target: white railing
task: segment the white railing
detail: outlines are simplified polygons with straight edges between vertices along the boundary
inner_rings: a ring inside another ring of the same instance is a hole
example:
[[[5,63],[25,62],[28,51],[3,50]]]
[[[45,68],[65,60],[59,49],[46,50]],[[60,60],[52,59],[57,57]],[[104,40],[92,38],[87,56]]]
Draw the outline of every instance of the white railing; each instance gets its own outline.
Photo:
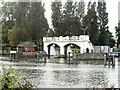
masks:
[[[46,41],[89,41],[89,36],[87,35],[82,35],[78,36],[74,36],[68,37],[70,36],[62,37],[63,36],[57,37],[43,37],[43,41],[45,42]]]

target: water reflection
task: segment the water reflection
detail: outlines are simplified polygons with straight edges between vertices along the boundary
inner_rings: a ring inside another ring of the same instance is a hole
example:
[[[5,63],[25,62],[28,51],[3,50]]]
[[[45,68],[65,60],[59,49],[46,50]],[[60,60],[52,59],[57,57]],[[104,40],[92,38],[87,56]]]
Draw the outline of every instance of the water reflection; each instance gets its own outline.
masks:
[[[117,73],[118,67],[117,62],[116,60],[116,64],[115,68],[109,67],[111,68],[105,67],[103,65],[103,61],[99,60],[97,61],[93,60],[79,61],[79,64],[63,64],[64,60],[62,59],[51,59],[46,62],[50,62],[45,64],[44,63],[28,62],[18,62],[0,61],[7,64],[5,65],[13,64],[16,71],[16,72],[20,72],[22,75],[22,73],[26,73],[27,79],[30,80],[35,88],[54,88],[56,87],[67,88],[65,87],[70,88],[99,88],[110,87],[115,86],[113,87],[118,87],[118,71]],[[56,62],[58,63],[53,63]]]

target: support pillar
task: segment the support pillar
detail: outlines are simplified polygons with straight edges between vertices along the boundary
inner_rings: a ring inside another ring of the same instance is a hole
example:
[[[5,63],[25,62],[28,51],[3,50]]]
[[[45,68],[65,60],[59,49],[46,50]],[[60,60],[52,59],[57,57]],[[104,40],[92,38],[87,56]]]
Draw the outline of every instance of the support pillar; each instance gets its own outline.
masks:
[[[64,55],[64,47],[62,46],[60,46],[60,55]]]
[[[48,46],[44,44],[44,50],[46,53],[47,55],[48,53]]]

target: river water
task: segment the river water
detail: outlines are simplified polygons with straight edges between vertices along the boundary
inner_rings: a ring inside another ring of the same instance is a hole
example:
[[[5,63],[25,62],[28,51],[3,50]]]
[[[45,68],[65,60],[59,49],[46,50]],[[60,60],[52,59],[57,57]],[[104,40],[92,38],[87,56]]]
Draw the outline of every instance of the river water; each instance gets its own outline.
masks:
[[[46,64],[42,63],[25,61],[13,62],[2,60],[0,60],[0,63],[4,63],[6,66],[13,65],[13,68],[14,66],[16,72],[18,72],[22,75],[24,74],[27,78],[32,84],[34,88],[109,88],[111,87],[118,88],[118,68],[120,65],[120,64],[118,61],[118,59],[115,59],[115,65],[114,69],[111,65],[110,67],[108,66],[105,67],[103,64],[103,60],[82,60],[77,63],[79,64],[69,64],[65,63],[65,60],[61,58],[50,58],[52,59],[47,59],[47,63]]]

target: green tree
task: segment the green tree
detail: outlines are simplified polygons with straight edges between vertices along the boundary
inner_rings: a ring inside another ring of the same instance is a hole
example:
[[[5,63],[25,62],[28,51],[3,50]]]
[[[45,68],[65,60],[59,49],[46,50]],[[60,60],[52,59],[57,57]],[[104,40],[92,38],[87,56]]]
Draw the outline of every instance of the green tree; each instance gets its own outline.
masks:
[[[81,26],[82,28],[81,22],[84,15],[85,5],[84,1],[82,0],[79,2],[74,2],[71,0],[67,0],[67,2],[65,2],[65,5],[62,5],[61,0],[57,0],[54,2],[52,2],[52,20],[53,26],[55,33],[56,36],[69,36],[73,35],[77,36],[81,35],[83,31],[82,32]]]
[[[38,45],[42,45],[43,41],[42,42],[42,37],[46,36],[46,34],[49,28],[47,21],[47,19],[46,19],[44,14],[45,10],[43,5],[42,2],[32,2],[31,5],[30,11],[28,15],[28,23],[27,24],[29,28],[30,32],[30,36],[31,36],[33,41],[36,41],[37,46]]]
[[[63,21],[65,26],[64,27],[65,34],[69,36],[74,35],[78,36],[82,34],[81,21],[81,20],[84,15],[84,2],[79,2],[67,1],[64,6],[64,9],[63,13],[64,17],[64,21]]]
[[[85,15],[85,18],[84,16],[82,24],[83,30],[85,30],[84,33],[85,35],[89,35],[90,39],[91,42],[95,45],[99,44],[98,43],[98,39],[99,33],[98,28],[98,24],[97,20],[98,20],[97,16],[96,7],[96,2],[91,3],[90,1],[88,4],[88,8],[87,15]]]
[[[74,35],[72,34],[72,30],[75,32],[76,31],[71,28],[73,28],[73,21],[74,23],[73,19],[74,21],[74,16],[75,12],[74,11],[75,9],[73,8],[77,7],[72,5],[74,4],[72,0],[70,2],[69,0],[65,3],[64,8],[64,12],[63,10],[64,18],[64,22],[63,20],[64,24],[64,28],[65,34],[63,35],[67,36],[65,35],[70,36]],[[76,3],[75,2],[75,4],[76,4]]]
[[[63,24],[63,20],[62,22],[63,18],[62,11],[62,4],[61,0],[55,0],[55,2],[52,2],[51,6],[52,12],[52,22],[53,26],[56,36],[62,36],[64,33],[63,29],[62,31],[63,26],[62,28]]]
[[[8,35],[9,30],[13,28],[15,24],[13,16],[14,11],[15,7],[14,9],[15,5],[15,2],[10,2],[12,3],[8,2],[3,2],[2,13],[1,17],[2,19],[2,46],[9,46]]]
[[[50,37],[54,37],[55,35],[55,34],[54,30],[50,29],[49,29],[47,33],[47,36]]]
[[[116,31],[117,41],[117,45],[120,44],[120,22],[119,20],[118,26],[115,27]]]
[[[113,37],[112,33],[110,31],[106,31],[108,32],[108,38],[109,36],[108,40],[109,38],[109,44],[110,48],[114,47],[116,43],[114,38]]]
[[[106,2],[104,1],[98,1],[98,5],[97,9],[98,15],[98,19],[100,23],[100,27],[99,30],[100,34],[99,39],[99,45],[109,45],[109,39],[107,38],[109,38],[107,34],[108,25],[107,27],[108,21],[108,13],[106,11]]]
[[[27,18],[28,14],[27,12],[29,11],[29,4],[31,3],[27,2],[18,2],[16,5],[14,15],[13,14],[15,21],[15,25],[9,33],[9,37],[8,35],[9,39],[8,37],[10,45],[15,46],[19,43],[25,41],[30,40],[30,35],[28,34],[29,32],[27,34],[28,27],[28,23],[27,25],[28,21],[28,16]]]
[[[36,42],[34,43],[38,45],[42,44],[42,37],[45,36],[49,26],[48,25],[47,20],[44,15],[45,10],[43,5],[42,2],[18,2],[15,9],[14,17],[16,22],[15,23],[15,27],[13,29],[9,34],[9,38],[10,42],[12,45],[16,45],[21,42],[25,41],[29,41]]]

